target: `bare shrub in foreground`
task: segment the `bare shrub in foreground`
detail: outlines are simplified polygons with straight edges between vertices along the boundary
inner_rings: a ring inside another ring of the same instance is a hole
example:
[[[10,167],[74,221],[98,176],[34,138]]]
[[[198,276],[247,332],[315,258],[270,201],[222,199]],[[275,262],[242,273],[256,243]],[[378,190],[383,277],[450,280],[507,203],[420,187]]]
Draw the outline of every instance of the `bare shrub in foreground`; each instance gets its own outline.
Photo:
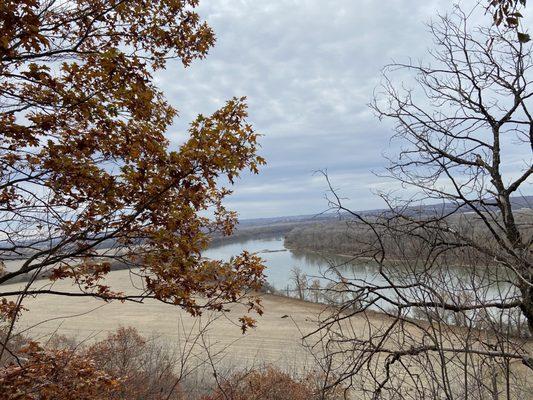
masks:
[[[88,348],[86,352],[87,356],[92,359],[99,368],[111,374],[123,377],[123,388],[122,393],[117,394],[115,398],[148,400],[166,399],[170,400],[182,398],[178,387],[179,379],[176,373],[178,360],[173,358],[171,350],[152,340],[145,339],[135,328],[122,328],[112,333],[105,339]]]
[[[247,400],[251,399],[260,400],[316,400],[334,398],[322,392],[320,385],[320,377],[315,374],[310,374],[304,378],[295,378],[287,373],[270,366],[263,369],[256,369],[237,373],[224,380],[212,394],[206,396],[201,400]]]

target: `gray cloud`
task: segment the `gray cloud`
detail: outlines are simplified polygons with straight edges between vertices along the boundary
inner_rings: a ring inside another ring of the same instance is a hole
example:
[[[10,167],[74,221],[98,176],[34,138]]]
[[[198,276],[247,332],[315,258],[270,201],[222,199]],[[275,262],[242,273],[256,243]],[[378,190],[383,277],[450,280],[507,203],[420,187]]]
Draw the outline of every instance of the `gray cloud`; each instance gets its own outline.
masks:
[[[170,138],[176,145],[183,140],[187,124],[198,113],[209,114],[233,96],[245,95],[249,98],[250,120],[258,131],[263,133],[261,154],[266,157],[268,164],[259,175],[244,175],[235,187],[235,193],[227,203],[245,218],[321,212],[328,206],[324,198],[326,183],[315,171],[327,168],[335,184],[356,208],[373,208],[381,205],[370,192],[391,183],[377,178],[370,172],[386,166],[382,154],[388,151],[391,127],[376,120],[367,106],[380,79],[380,69],[393,59],[421,58],[432,44],[425,23],[439,11],[443,12],[451,8],[449,0],[411,1],[340,0],[327,2],[315,0],[212,0],[203,2],[200,11],[217,33],[218,41],[208,58],[195,63],[185,70],[175,62],[157,76],[158,82],[171,102],[180,110],[181,118],[176,122]]]

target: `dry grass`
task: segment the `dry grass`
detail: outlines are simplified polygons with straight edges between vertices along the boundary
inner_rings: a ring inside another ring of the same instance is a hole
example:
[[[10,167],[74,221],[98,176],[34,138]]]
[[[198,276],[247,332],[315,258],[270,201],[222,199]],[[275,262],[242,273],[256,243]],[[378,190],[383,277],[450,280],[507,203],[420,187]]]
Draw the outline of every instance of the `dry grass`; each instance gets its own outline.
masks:
[[[230,307],[230,312],[223,314],[206,314],[199,318],[193,318],[180,309],[152,300],[147,300],[142,304],[113,302],[107,303],[96,299],[42,295],[35,298],[28,298],[23,302],[28,311],[24,312],[17,325],[17,332],[32,328],[28,333],[35,338],[45,339],[52,334],[56,333],[82,340],[100,339],[122,326],[133,326],[143,335],[148,337],[156,335],[169,342],[183,341],[186,336],[210,323],[206,336],[210,345],[217,349],[231,347],[226,356],[227,360],[243,365],[273,364],[297,367],[311,362],[311,357],[301,345],[301,335],[316,328],[316,316],[322,311],[324,306],[289,298],[272,295],[263,295],[265,314],[257,319],[257,327],[243,336],[237,323],[237,319],[246,313],[246,308],[237,305]],[[127,270],[112,271],[109,277],[109,282],[115,290],[131,293],[131,276]],[[69,288],[66,282],[54,283],[54,289]],[[4,285],[2,291],[10,290],[9,285]],[[46,281],[36,283],[37,286],[44,285]]]

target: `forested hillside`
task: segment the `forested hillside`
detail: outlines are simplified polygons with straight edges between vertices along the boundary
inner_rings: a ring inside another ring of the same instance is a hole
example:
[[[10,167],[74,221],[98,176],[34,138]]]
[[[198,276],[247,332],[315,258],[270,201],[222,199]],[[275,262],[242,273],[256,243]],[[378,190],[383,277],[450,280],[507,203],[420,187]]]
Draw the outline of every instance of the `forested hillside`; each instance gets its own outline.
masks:
[[[376,223],[372,227],[366,223],[362,223],[354,217],[350,219],[345,216],[342,220],[319,222],[295,227],[285,237],[285,246],[291,249],[312,251],[330,254],[348,255],[362,257],[373,257],[379,246],[383,245],[388,255],[394,258],[407,258],[414,259],[422,257],[426,246],[432,246],[443,240],[442,233],[438,235],[432,235],[413,222],[412,230],[414,234],[407,237],[399,232],[395,232],[394,225],[400,222],[396,220],[388,218],[387,213],[377,214],[365,217],[367,222]],[[482,222],[480,217],[472,213],[464,213],[442,219],[451,225],[456,233],[475,235],[481,240],[490,242],[494,240]],[[449,249],[441,254],[441,258],[447,257],[450,262],[460,264],[468,257],[468,262],[491,264],[491,259],[469,249],[459,247],[452,250]],[[517,221],[529,235],[533,224],[533,208],[521,208],[516,211]],[[421,226],[429,215],[420,213],[416,220]],[[380,244],[377,240],[371,229],[377,229],[379,232]],[[454,232],[447,234],[449,240],[453,240]],[[414,233],[419,230],[418,234]]]

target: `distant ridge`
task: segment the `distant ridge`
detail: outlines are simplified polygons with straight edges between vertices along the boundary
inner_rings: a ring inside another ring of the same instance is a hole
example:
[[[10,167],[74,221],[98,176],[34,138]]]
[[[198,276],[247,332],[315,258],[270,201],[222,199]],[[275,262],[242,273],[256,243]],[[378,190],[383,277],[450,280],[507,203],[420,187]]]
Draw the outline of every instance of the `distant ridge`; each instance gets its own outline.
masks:
[[[239,227],[243,227],[261,226],[286,223],[295,223],[316,221],[316,222],[333,220],[342,218],[346,213],[326,212],[325,213],[272,217],[244,219],[239,220]],[[454,206],[450,203],[443,203],[439,204],[432,204],[408,207],[415,213],[428,215],[429,214],[445,214],[453,210]],[[516,210],[521,209],[533,209],[533,196],[511,197],[512,208]],[[381,214],[390,210],[382,208],[380,209],[361,210],[355,211],[359,214],[368,216]],[[473,211],[465,207],[461,212],[465,213]]]

